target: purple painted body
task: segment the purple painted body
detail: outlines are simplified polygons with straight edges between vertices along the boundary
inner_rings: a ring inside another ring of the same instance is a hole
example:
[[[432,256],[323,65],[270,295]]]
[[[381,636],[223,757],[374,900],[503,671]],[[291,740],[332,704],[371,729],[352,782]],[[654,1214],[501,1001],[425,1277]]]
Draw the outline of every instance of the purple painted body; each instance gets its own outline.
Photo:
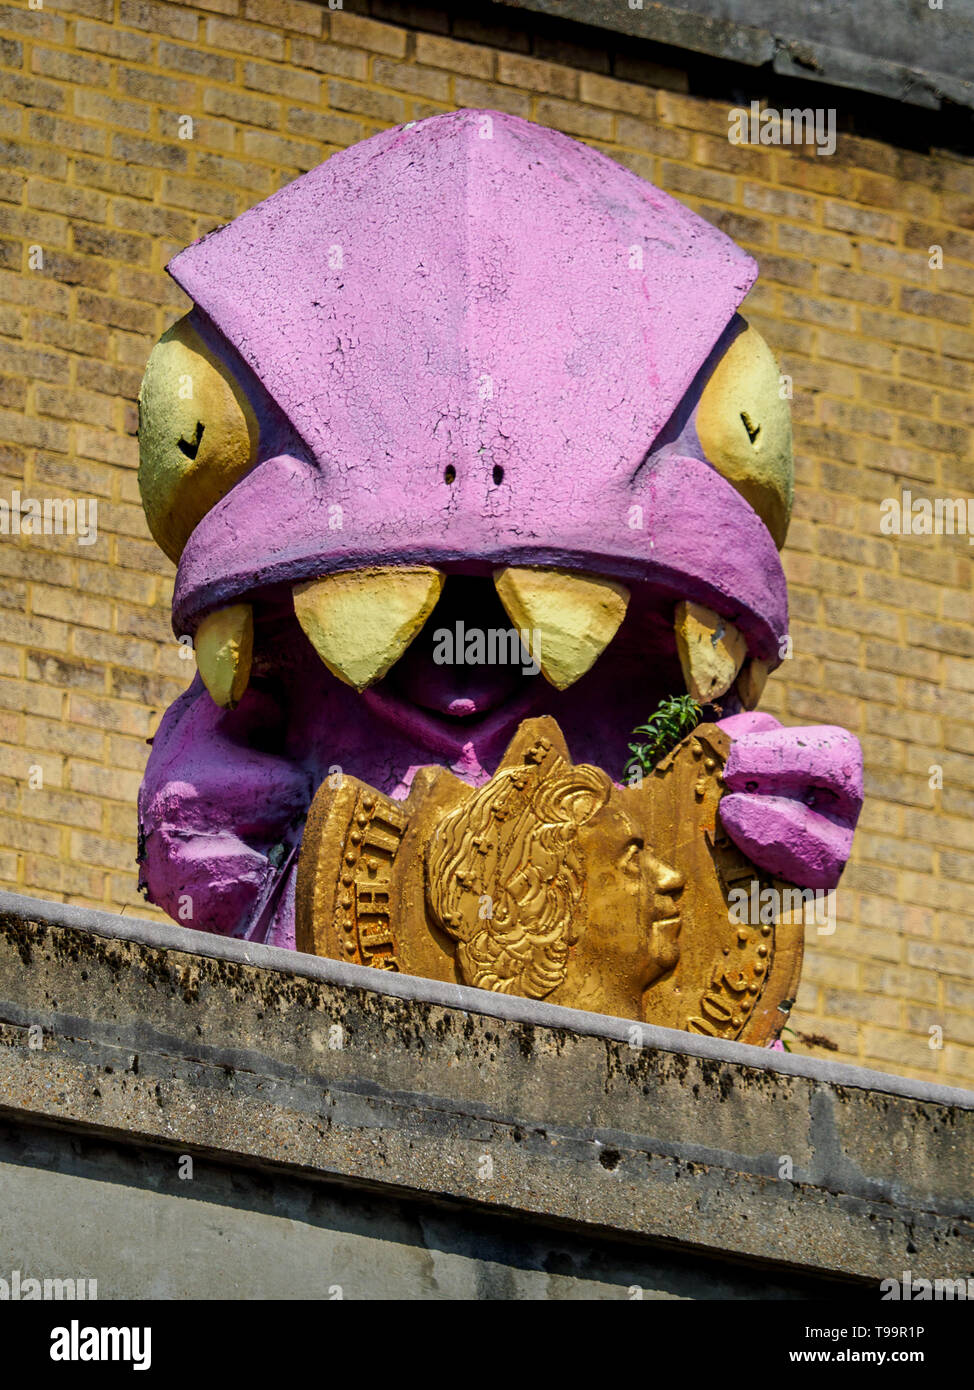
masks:
[[[489,777],[523,716],[549,712],[559,721],[573,754],[620,776],[630,732],[663,696],[684,688],[671,627],[674,604],[685,598],[713,607],[745,634],[750,654],[774,666],[787,628],[787,589],[775,544],[759,516],[705,458],[693,424],[694,408],[721,347],[739,330],[735,312],[755,277],[755,264],[715,228],[599,153],[560,134],[497,113],[461,112],[389,131],[340,154],[174,259],[169,270],[198,306],[197,324],[213,349],[246,369],[263,435],[257,465],[198,524],[179,562],[172,617],[176,634],[194,633],[205,615],[230,602],[255,606],[254,677],[238,710],[218,710],[198,679],[164,716],[139,799],[150,898],[192,926],[293,947],[293,879],[303,820],[316,788],[334,767],[403,797],[418,766],[441,762],[474,784]],[[326,671],[294,620],[291,585],[340,570],[407,563],[439,566],[458,608],[483,625],[497,615],[490,577],[497,565],[547,565],[619,578],[633,593],[624,625],[592,670],[562,693],[535,677],[433,666],[423,636],[380,684],[358,695]],[[807,886],[830,886],[842,871],[861,794],[861,764],[842,730],[785,730],[757,714],[726,721],[734,737],[724,824],[759,865]]]

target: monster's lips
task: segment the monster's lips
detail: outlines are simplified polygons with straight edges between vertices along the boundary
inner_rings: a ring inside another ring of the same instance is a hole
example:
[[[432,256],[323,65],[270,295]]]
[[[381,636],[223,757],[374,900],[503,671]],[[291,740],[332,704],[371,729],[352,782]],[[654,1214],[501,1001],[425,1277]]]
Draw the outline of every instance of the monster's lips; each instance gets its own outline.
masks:
[[[475,722],[508,704],[521,705],[532,685],[545,685],[513,664],[431,660],[430,636],[461,621],[469,629],[517,628],[539,634],[541,670],[549,683],[563,690],[587,670],[616,635],[632,593],[652,593],[655,613],[675,611],[681,663],[691,688],[717,699],[754,662],[773,669],[786,628],[785,586],[776,546],[764,525],[736,490],[701,459],[670,455],[653,460],[624,488],[610,488],[584,519],[569,508],[552,515],[544,540],[519,527],[515,507],[471,526],[470,518],[448,513],[433,535],[417,513],[443,514],[442,499],[397,497],[389,514],[355,526],[362,498],[295,457],[276,457],[258,466],[205,516],[189,540],[179,565],[174,602],[174,630],[196,632],[198,653],[213,615],[231,607],[242,623],[268,592],[290,591],[303,630],[331,672],[359,691],[374,685],[383,703],[428,711],[436,721]],[[335,510],[344,520],[340,530],[328,527]]]

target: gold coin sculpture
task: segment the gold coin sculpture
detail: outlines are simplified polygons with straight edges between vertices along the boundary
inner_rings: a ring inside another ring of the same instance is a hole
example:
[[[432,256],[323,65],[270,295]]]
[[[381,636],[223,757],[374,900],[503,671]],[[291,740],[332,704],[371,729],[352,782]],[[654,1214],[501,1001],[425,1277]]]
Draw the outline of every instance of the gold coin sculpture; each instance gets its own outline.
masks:
[[[639,786],[618,786],[597,766],[573,764],[556,721],[542,718],[524,720],[492,778],[475,789],[439,766],[419,770],[405,800],[395,800],[354,778],[336,774],[322,784],[313,801],[301,849],[297,889],[297,948],[320,956],[761,1045],[778,1036],[797,988],[804,931],[801,911],[780,912],[791,887],[760,872],[731,841],[720,825],[721,775],[730,740],[715,724],[702,725],[680,743]]]

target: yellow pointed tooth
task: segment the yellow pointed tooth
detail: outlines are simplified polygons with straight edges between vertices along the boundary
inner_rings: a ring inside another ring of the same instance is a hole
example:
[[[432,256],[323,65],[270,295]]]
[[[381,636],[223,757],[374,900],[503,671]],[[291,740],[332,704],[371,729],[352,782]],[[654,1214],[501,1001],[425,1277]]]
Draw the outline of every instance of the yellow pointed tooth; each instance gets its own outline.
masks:
[[[204,618],[197,632],[195,645],[198,667],[204,683],[215,703],[224,708],[235,708],[246,691],[250,678],[253,644],[253,614],[250,604],[235,604],[214,612]]]
[[[754,658],[744,664],[737,680],[737,689],[743,708],[748,711],[753,710],[758,706],[770,672],[770,668],[767,662]]]
[[[687,689],[691,696],[701,704],[709,703],[726,693],[734,681],[747,654],[746,640],[736,626],[705,606],[685,601],[676,605],[675,630],[677,650]]]
[[[498,594],[513,625],[529,635],[527,642],[546,679],[558,689],[566,689],[588,671],[614,636],[625,616],[630,591],[621,584],[606,578],[549,568],[510,567],[496,572],[494,578]]]
[[[384,677],[422,628],[437,603],[445,576],[432,567],[390,567],[347,571],[297,585],[293,592],[295,613],[302,628],[330,672],[359,692]]]

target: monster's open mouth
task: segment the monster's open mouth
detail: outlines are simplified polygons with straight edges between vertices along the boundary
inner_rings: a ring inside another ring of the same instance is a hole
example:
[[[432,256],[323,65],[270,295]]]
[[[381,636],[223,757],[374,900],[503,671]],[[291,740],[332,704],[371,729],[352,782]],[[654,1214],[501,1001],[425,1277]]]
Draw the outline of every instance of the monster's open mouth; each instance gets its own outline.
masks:
[[[306,462],[284,453],[259,464],[197,524],[181,555],[174,598],[174,628],[194,635],[201,676],[217,705],[237,705],[248,687],[251,647],[256,671],[292,670],[291,685],[314,687],[319,717],[329,700],[336,719],[356,718],[334,689],[340,684],[412,744],[408,767],[439,757],[452,763],[475,741],[480,768],[499,756],[521,717],[545,713],[556,718],[578,754],[618,776],[627,755],[627,738],[664,697],[687,691],[703,705],[721,701],[726,712],[755,707],[767,672],[778,664],[786,620],[782,569],[773,537],[745,498],[705,461],[669,450],[640,470],[635,508],[631,485],[605,489],[589,524],[586,515],[554,515],[545,537],[523,531],[513,508],[495,521],[493,536],[473,544],[463,517],[449,512],[435,537],[419,519],[420,502],[405,493],[366,534],[347,534],[355,498],[335,504],[334,481]],[[448,505],[455,488],[440,481]],[[337,505],[342,528],[329,528]]]
[[[547,712],[565,720],[578,702],[577,684],[585,701],[597,685],[603,700],[630,693],[648,713],[659,697],[686,689],[687,677],[699,697],[707,681],[706,703],[725,697],[729,709],[741,708],[741,694],[732,687],[748,659],[743,638],[736,643],[737,656],[725,668],[726,684],[715,685],[692,652],[696,672],[681,667],[675,616],[679,605],[669,596],[644,585],[634,585],[624,603],[618,596],[622,586],[603,581],[618,611],[595,635],[596,619],[590,623],[588,644],[571,651],[558,651],[560,632],[546,632],[544,626],[513,625],[492,578],[448,574],[436,605],[419,632],[388,672],[361,696],[384,720],[438,744],[453,755],[469,742],[489,740],[495,731],[506,739],[522,718]],[[734,629],[730,621],[717,627],[724,640]],[[571,606],[571,580],[566,578],[563,602]]]
[[[413,745],[407,768],[440,757],[452,763],[474,741],[482,769],[499,754],[523,716],[551,713],[581,756],[618,776],[627,756],[627,738],[664,697],[688,692],[703,705],[721,701],[725,712],[755,707],[768,671],[778,664],[786,623],[783,576],[774,537],[742,493],[703,460],[666,448],[639,468],[637,476],[606,485],[587,507],[553,512],[544,534],[523,525],[504,478],[490,526],[474,537],[459,503],[472,482],[431,480],[427,495],[403,492],[368,527],[350,524],[362,514],[362,501],[337,478],[286,452],[260,463],[201,518],[180,555],[173,609],[175,631],[193,633],[202,679],[218,706],[237,705],[247,690],[251,652],[257,672],[291,669],[291,685],[314,687],[319,717],[329,701],[338,720],[358,719],[335,688],[338,683]],[[432,510],[444,518],[432,535],[427,518]]]
[[[627,739],[664,697],[686,692],[717,715],[755,706],[769,665],[730,615],[731,602],[720,600],[726,615],[683,597],[675,583],[632,579],[627,583],[586,571],[527,566],[491,568],[484,574],[442,560],[438,565],[367,566],[284,585],[256,585],[201,619],[195,642],[201,676],[215,703],[248,718],[248,687],[274,688],[289,746],[308,760],[309,742],[323,745],[319,770],[335,765],[322,739],[358,700],[406,745],[454,763],[476,748],[475,776],[495,763],[523,718],[545,714],[555,717],[576,752],[618,778],[627,757]]]

